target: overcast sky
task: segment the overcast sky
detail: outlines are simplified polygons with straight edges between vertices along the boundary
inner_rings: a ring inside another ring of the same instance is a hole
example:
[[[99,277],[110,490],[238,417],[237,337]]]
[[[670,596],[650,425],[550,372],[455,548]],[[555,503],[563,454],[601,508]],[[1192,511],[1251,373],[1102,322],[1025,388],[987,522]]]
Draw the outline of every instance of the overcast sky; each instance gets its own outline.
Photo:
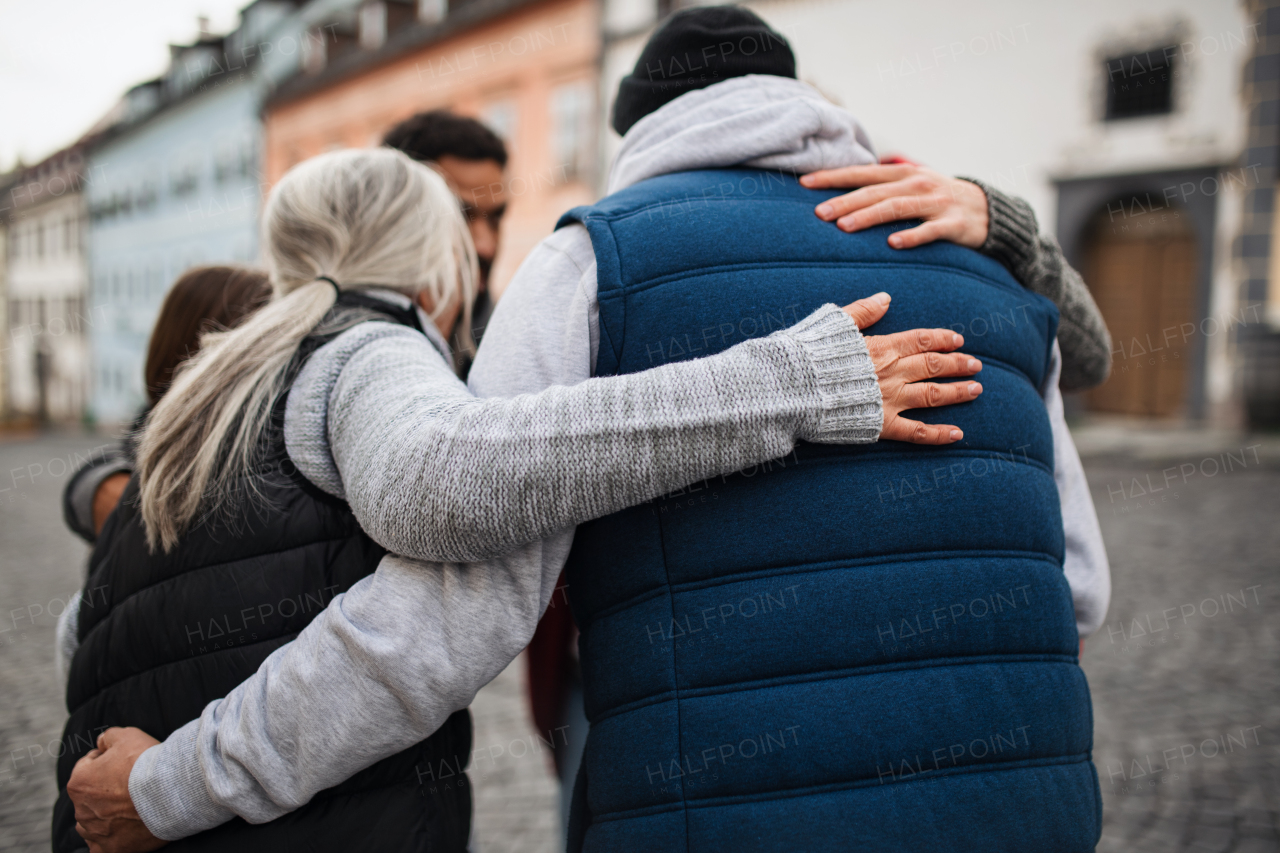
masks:
[[[30,164],[74,141],[115,103],[118,97],[133,84],[158,76],[167,65],[169,43],[190,42],[198,33],[197,16],[208,15],[214,33],[225,33],[237,23],[237,11],[250,0],[0,0],[0,172],[10,169],[19,155]]]

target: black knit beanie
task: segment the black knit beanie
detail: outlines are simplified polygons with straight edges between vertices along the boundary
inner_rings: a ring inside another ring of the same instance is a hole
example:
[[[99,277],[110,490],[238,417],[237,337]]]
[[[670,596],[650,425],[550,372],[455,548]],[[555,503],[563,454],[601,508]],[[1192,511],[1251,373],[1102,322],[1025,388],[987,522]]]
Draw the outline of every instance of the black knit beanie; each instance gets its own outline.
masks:
[[[796,78],[794,55],[788,42],[751,11],[735,6],[709,6],[686,9],[671,16],[649,39],[632,73],[621,80],[612,117],[612,127],[622,136],[638,121],[683,94],[735,77],[757,74]]]

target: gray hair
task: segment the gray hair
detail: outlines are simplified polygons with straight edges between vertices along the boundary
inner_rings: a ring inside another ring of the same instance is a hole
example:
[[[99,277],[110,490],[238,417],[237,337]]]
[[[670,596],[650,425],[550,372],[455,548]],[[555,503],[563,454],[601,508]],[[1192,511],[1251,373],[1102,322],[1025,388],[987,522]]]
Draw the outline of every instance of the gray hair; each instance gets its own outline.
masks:
[[[377,286],[415,297],[425,290],[433,304],[433,321],[461,296],[463,311],[460,337],[471,350],[470,315],[477,277],[475,252],[459,206],[441,176],[397,151],[383,148],[339,151],[318,156],[293,167],[271,191],[263,213],[262,240],[274,293],[271,301],[235,329],[205,335],[200,351],[179,370],[171,387],[149,415],[137,451],[142,516],[150,549],[169,551],[197,516],[226,508],[253,478],[261,445],[277,400],[286,392],[287,373],[299,344],[328,315],[336,300],[335,288],[320,276],[331,278],[343,287]]]

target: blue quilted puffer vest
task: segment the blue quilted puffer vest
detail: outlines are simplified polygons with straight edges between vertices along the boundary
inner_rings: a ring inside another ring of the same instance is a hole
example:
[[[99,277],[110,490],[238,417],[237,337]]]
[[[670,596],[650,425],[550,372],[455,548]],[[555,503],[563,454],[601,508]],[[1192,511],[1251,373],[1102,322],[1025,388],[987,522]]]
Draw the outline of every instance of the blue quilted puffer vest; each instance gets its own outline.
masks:
[[[922,420],[961,426],[965,440],[939,449],[887,441],[861,446],[801,445],[792,456],[708,482],[579,527],[568,567],[568,588],[578,625],[590,734],[575,796],[570,848],[591,851],[1092,851],[1102,829],[1100,791],[1091,758],[1092,716],[1063,561],[1064,543],[1048,417],[1040,394],[1058,324],[1055,306],[1021,287],[1001,265],[977,253],[945,242],[899,253],[885,244],[892,225],[849,236],[814,217],[813,206],[833,194],[804,190],[792,177],[752,170],[715,170],[653,178],[563,217],[588,227],[599,267],[599,375],[622,374],[709,354],[791,325],[827,301],[842,305],[883,290],[893,295],[892,308],[871,331],[881,335],[918,327],[951,327],[965,334],[965,351],[982,358],[984,395],[963,406],[913,413]]]

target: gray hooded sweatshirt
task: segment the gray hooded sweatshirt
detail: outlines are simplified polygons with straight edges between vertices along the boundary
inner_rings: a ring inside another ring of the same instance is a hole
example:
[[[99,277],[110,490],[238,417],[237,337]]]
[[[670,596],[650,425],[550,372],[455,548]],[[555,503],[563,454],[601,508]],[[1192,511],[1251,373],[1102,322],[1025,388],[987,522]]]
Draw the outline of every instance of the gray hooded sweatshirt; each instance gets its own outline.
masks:
[[[880,394],[864,341],[846,314],[828,305],[788,330],[740,344],[719,355],[623,377],[591,379],[597,339],[594,262],[584,231],[569,228],[549,237],[529,256],[501,301],[472,374],[477,389],[504,396],[477,400],[452,376],[443,342],[385,323],[365,323],[315,352],[290,392],[285,421],[286,444],[300,471],[319,487],[348,501],[365,531],[391,551],[375,572],[338,597],[293,642],[273,653],[256,674],[137,760],[130,778],[130,794],[147,827],[161,839],[186,837],[238,815],[253,823],[269,821],[308,802],[315,793],[427,737],[521,652],[548,603],[572,543],[574,525],[704,479],[787,454],[797,440],[853,444],[876,440],[881,426]],[[853,119],[795,81],[750,77],[686,95],[634,126],[615,167],[613,187],[668,171],[745,164],[800,171],[867,161],[869,146]],[[1044,391],[1060,451],[1056,473],[1066,516],[1082,519],[1074,538],[1086,567],[1076,570],[1077,609],[1095,628],[1106,606],[1106,561],[1078,459],[1062,421],[1055,370]],[[721,112],[753,111],[752,120],[701,131],[685,139],[698,156],[692,162],[666,140],[716,117],[717,89],[730,99]]]

